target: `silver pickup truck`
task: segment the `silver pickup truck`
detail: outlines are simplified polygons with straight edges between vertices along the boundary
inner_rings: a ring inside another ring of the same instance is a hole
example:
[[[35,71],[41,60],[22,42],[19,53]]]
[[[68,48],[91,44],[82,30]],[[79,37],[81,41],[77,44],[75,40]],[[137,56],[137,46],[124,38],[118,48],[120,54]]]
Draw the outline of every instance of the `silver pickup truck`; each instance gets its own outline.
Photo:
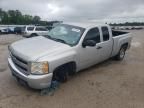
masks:
[[[12,44],[8,47],[10,54],[8,60],[9,66],[12,72],[12,75],[16,77],[18,81],[23,82],[32,88],[38,89],[42,89],[50,86],[52,80],[57,80],[62,82],[66,82],[68,76],[73,74],[81,70],[89,67],[95,64],[97,64],[112,57],[116,58],[117,60],[121,60],[124,58],[126,50],[130,48],[131,41],[132,37],[131,37],[130,33],[119,31],[115,31],[111,30],[110,26],[105,24],[100,24],[78,23],[69,23],[67,24],[61,24],[52,29],[46,36],[40,36],[21,40],[16,42]]]

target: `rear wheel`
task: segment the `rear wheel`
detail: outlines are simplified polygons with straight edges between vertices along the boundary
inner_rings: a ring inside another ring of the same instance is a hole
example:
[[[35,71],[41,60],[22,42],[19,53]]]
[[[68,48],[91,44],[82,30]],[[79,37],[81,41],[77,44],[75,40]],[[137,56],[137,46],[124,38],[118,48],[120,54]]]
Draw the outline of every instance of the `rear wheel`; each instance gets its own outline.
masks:
[[[125,56],[126,48],[125,46],[122,46],[119,52],[115,57],[116,60],[123,60]]]

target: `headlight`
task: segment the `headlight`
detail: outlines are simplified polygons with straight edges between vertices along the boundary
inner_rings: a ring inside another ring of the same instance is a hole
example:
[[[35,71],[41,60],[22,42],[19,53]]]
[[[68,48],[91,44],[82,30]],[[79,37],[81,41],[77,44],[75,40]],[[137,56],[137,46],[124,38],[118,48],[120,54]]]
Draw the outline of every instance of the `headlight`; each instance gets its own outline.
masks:
[[[40,74],[38,75],[43,74],[47,74],[48,72],[48,62],[32,62],[31,65],[31,73],[34,74]]]

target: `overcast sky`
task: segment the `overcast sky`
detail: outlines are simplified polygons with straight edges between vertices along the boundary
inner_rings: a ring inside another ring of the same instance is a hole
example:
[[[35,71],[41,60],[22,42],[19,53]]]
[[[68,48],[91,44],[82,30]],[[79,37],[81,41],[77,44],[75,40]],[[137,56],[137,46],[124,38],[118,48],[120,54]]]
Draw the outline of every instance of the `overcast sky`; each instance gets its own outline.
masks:
[[[22,13],[26,14],[39,15],[42,19],[47,20],[54,20],[73,21],[118,21],[144,21],[144,0],[0,0],[0,8],[4,9],[5,10],[13,9],[17,9],[21,11]]]

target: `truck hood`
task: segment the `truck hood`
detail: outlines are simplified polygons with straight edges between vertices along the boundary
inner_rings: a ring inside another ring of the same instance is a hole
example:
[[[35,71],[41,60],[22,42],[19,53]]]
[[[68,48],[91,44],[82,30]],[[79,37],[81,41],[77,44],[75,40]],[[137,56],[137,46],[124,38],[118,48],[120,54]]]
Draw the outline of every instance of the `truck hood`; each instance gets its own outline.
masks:
[[[70,46],[62,43],[51,40],[42,36],[37,36],[39,37],[28,38],[30,39],[25,39],[18,41],[14,43],[10,46],[10,51],[17,56],[25,60],[29,61],[33,61],[39,59],[41,57],[46,56],[44,55],[49,55],[61,52],[70,48],[71,48]]]

